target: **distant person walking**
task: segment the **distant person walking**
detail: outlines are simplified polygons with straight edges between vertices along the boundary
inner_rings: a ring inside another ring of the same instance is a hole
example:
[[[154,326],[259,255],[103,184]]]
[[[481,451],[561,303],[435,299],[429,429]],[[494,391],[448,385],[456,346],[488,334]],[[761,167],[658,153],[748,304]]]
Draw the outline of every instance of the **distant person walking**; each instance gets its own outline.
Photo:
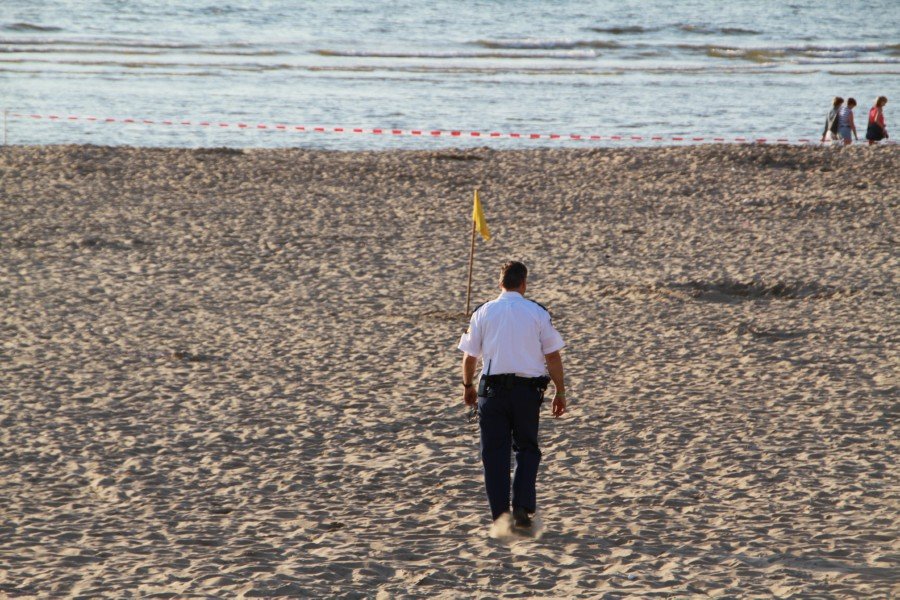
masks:
[[[514,261],[505,264],[501,270],[499,297],[476,308],[471,317],[468,330],[462,335],[458,348],[464,352],[462,371],[465,404],[473,407],[477,402],[485,483],[492,517],[495,521],[510,510],[510,489],[511,449],[515,454],[515,472],[512,482],[512,508],[513,530],[528,535],[533,532],[532,516],[536,510],[536,479],[542,454],[538,442],[539,415],[545,389],[552,378],[556,390],[551,406],[553,417],[560,417],[567,407],[560,350],[566,345],[552,324],[549,312],[541,305],[525,298],[527,269],[523,263]],[[477,358],[482,357],[483,367],[477,390],[474,381]]]
[[[879,96],[876,100],[875,105],[869,110],[868,123],[866,135],[869,145],[872,145],[880,141],[889,137],[886,128],[883,110],[888,100],[886,96]]]
[[[835,97],[833,100],[833,104],[832,108],[828,113],[826,117],[825,127],[822,134],[821,142],[836,140],[838,133],[838,121],[839,111],[844,101],[843,97]]]
[[[847,99],[846,104],[838,110],[838,132],[840,137],[843,141],[844,146],[852,144],[854,137],[858,142],[858,137],[854,121],[853,109],[857,104],[856,100],[852,97]]]

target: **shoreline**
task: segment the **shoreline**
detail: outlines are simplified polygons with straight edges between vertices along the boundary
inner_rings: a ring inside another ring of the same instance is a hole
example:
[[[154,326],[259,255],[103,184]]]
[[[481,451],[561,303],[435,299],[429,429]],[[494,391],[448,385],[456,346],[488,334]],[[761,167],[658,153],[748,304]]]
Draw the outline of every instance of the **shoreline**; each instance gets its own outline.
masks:
[[[491,141],[465,138],[440,140],[436,139],[434,148],[409,148],[337,149],[300,146],[149,146],[126,144],[60,143],[19,144],[11,143],[0,145],[0,149],[6,148],[17,149],[91,148],[114,150],[209,151],[217,150],[246,152],[261,151],[295,151],[348,154],[422,152],[460,152],[485,151],[502,153],[521,152],[578,152],[636,150],[656,150],[720,148],[745,148],[768,149],[777,148],[843,151],[855,151],[860,148],[897,148],[900,142],[888,138],[871,146],[862,137],[848,147],[836,142],[820,142],[815,138],[810,141],[776,141],[775,137],[766,138],[762,143],[749,136],[745,141],[692,141],[688,135],[682,140],[653,141],[649,138],[642,140],[601,140],[593,141],[563,140],[559,143],[580,143],[580,146],[540,145],[513,147],[502,147],[490,146]],[[532,143],[524,139],[523,144]]]

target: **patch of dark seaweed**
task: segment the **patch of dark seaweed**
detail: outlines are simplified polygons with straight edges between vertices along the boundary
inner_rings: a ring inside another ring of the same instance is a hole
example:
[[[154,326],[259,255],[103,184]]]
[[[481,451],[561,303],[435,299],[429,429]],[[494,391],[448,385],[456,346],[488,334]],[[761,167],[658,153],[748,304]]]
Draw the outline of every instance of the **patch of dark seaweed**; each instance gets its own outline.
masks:
[[[109,239],[93,236],[89,236],[76,241],[70,242],[70,247],[93,250],[130,250],[148,245],[147,243],[137,238],[132,238],[125,240]]]
[[[637,300],[643,300],[649,297],[682,301],[695,300],[713,302],[736,302],[761,299],[822,299],[851,296],[860,292],[854,288],[847,289],[813,283],[788,283],[780,282],[770,283],[760,280],[752,280],[744,282],[727,279],[721,281],[711,282],[694,280],[685,282],[642,284],[629,284],[618,282],[605,283],[594,293],[599,297],[613,297]]]
[[[437,160],[466,161],[478,161],[483,160],[483,157],[474,154],[464,153],[442,152],[439,152],[431,154],[430,158]]]
[[[223,360],[221,357],[217,357],[209,354],[201,353],[196,353],[184,350],[177,350],[171,353],[170,358],[176,360],[187,362],[198,363],[215,362]]]
[[[741,322],[736,325],[726,330],[725,333],[740,337],[749,337],[754,339],[758,339],[774,341],[782,341],[802,337],[810,333],[806,331],[785,331],[763,328],[752,322]]]
[[[698,281],[690,281],[683,283],[671,283],[667,285],[670,289],[687,294],[691,298],[700,300],[725,302],[761,299],[821,299],[853,295],[859,292],[854,289],[846,289],[815,283],[806,283],[796,282],[792,283],[778,282],[771,283],[757,279],[744,282],[728,279],[714,282]]]
[[[728,150],[723,153],[711,154],[707,158],[714,161],[723,158],[732,163],[767,169],[774,169],[796,171],[819,170],[832,170],[831,157],[808,152],[797,148],[773,146],[746,146]]]
[[[222,147],[217,147],[213,148],[203,148],[195,150],[195,156],[199,158],[207,157],[226,156],[240,156],[244,154],[244,150],[240,148]]]

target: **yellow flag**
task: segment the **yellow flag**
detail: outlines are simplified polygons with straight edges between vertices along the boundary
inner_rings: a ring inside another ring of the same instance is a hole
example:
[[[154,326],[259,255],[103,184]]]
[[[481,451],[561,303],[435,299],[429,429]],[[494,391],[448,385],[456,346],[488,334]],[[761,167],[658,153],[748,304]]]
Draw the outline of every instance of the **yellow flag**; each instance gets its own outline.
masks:
[[[486,221],[481,203],[479,197],[477,188],[474,193],[473,220],[475,225],[475,229],[480,233],[484,240],[490,240],[491,236]]]

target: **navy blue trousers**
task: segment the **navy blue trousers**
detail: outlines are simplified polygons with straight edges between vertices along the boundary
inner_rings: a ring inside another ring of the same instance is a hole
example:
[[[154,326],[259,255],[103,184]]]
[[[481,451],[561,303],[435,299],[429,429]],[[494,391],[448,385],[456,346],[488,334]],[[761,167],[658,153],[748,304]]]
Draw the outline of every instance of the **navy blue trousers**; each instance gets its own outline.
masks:
[[[510,510],[510,488],[511,450],[515,452],[515,472],[512,482],[512,505],[534,513],[536,509],[536,479],[541,456],[538,441],[539,413],[542,400],[542,393],[530,386],[516,385],[510,388],[496,390],[494,397],[478,397],[478,410],[481,440],[481,454],[487,495],[493,519]]]

